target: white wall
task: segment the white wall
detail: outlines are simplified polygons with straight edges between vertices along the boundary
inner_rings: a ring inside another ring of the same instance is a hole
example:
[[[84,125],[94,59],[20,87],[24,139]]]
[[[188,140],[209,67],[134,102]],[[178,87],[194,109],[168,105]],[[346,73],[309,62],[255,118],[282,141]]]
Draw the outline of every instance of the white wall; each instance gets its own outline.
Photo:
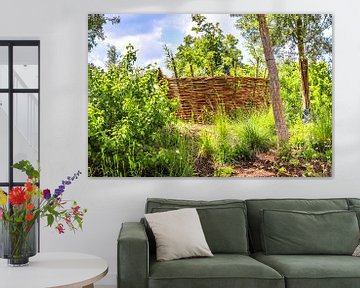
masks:
[[[156,0],[60,0],[56,1],[42,0],[0,0],[0,39],[41,39],[41,150],[42,182],[43,186],[54,187],[65,176],[79,169],[85,172],[77,183],[67,191],[67,197],[76,199],[89,210],[85,223],[84,231],[74,236],[70,233],[60,236],[46,228],[42,229],[42,241],[41,246],[43,251],[76,251],[96,254],[105,258],[110,264],[109,275],[101,283],[116,285],[116,241],[121,223],[125,221],[137,221],[143,214],[145,199],[151,197],[185,198],[200,199],[237,198],[288,197],[359,197],[360,175],[359,169],[360,157],[360,84],[359,79],[360,55],[360,40],[356,23],[360,17],[359,1],[353,0],[304,0],[300,1],[286,0],[220,0]],[[89,179],[86,174],[87,168],[87,14],[96,12],[123,13],[179,12],[183,13],[198,12],[216,13],[277,12],[323,12],[334,13],[334,35],[335,45],[334,66],[335,70],[334,93],[334,176],[330,179],[151,179]]]

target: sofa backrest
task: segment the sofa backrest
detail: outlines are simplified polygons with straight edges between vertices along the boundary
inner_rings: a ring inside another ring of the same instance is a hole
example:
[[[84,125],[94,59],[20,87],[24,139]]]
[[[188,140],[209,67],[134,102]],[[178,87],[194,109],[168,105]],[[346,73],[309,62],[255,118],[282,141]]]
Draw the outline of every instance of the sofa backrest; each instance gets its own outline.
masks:
[[[348,199],[254,199],[252,200],[246,200],[247,211],[248,215],[247,220],[248,220],[249,228],[250,248],[252,252],[262,251],[261,238],[261,231],[260,227],[261,223],[261,216],[260,211],[264,209],[294,210],[303,211],[320,211],[343,210],[348,210]]]
[[[184,208],[195,208],[197,209],[205,237],[210,248],[213,253],[226,253],[249,254],[249,249],[247,227],[247,217],[245,201],[241,200],[233,200],[229,199],[225,200],[205,201],[183,200],[156,198],[147,199],[145,213],[153,213],[162,212]],[[151,249],[152,253],[155,245],[151,230],[147,226],[147,231]]]

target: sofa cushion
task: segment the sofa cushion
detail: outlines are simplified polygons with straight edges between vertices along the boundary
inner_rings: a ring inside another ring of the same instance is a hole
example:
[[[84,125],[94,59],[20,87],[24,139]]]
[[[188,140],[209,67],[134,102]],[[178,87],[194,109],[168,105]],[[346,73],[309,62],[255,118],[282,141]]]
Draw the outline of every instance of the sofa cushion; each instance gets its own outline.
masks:
[[[144,214],[155,236],[157,247],[156,254],[157,260],[161,261],[192,257],[213,256],[209,248],[205,238],[197,211],[195,208],[187,208],[169,211],[158,213]]]
[[[256,253],[251,256],[257,260],[273,268],[285,277],[286,288],[316,288],[320,287],[335,288],[356,288],[360,287],[360,258],[358,257],[338,255],[266,255],[263,253]]]
[[[279,210],[262,210],[262,232],[264,248],[266,254],[325,254],[352,255],[359,242],[359,236],[360,236],[357,217],[355,212],[346,210],[338,211],[310,212]]]
[[[291,210],[308,211],[316,211],[339,210],[348,210],[347,199],[255,199],[253,200],[246,200],[246,204],[247,208],[249,229],[250,240],[252,251],[262,251],[261,238],[260,228],[261,218],[260,210],[267,209]]]
[[[160,199],[152,198],[147,200],[146,209],[146,213],[164,212],[171,210],[190,207],[197,209],[205,237],[210,249],[214,253],[231,253],[248,254],[248,245],[246,211],[245,202],[241,200],[226,200],[204,201],[186,200]],[[148,230],[149,235],[149,239],[152,239],[152,235]]]
[[[227,254],[215,254],[214,257],[206,259],[202,258],[184,259],[164,262],[150,261],[149,274],[149,288],[213,288],[232,288],[236,287],[257,288],[284,288],[284,279],[277,271],[245,255]]]
[[[351,206],[360,206],[360,198],[348,198],[347,201],[348,201],[348,205]]]
[[[360,227],[360,205],[358,206],[351,205],[349,208],[350,211],[354,211],[356,213],[358,221],[359,229]]]

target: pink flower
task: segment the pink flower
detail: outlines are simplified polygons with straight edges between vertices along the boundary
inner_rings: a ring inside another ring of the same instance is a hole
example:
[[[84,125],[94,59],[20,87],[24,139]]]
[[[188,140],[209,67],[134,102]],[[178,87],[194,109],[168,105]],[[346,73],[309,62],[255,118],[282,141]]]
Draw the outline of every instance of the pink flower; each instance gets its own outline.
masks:
[[[3,212],[1,207],[0,209],[0,220],[2,220],[3,216]]]
[[[65,230],[63,226],[64,225],[60,223],[56,226],[56,230],[57,229],[59,234],[63,234]]]
[[[69,214],[67,214],[65,218],[65,221],[68,226],[71,222],[71,215]]]
[[[74,215],[79,214],[79,212],[80,206],[74,206],[76,207],[72,207],[73,213]]]

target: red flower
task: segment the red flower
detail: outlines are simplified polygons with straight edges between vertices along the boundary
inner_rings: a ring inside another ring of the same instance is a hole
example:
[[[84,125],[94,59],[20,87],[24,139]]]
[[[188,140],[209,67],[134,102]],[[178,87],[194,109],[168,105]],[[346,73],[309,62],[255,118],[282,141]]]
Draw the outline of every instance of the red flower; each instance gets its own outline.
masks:
[[[33,219],[33,215],[32,214],[28,214],[27,216],[26,214],[26,219],[27,221],[31,221]]]
[[[35,206],[31,203],[29,203],[28,205],[27,203],[26,209],[29,210],[33,209],[34,207]]]
[[[60,234],[64,233],[65,229],[64,230],[63,224],[59,223],[56,227],[56,229],[57,229],[59,234]]]
[[[31,197],[31,195],[27,193],[26,193],[24,197],[26,199],[24,200],[29,200]]]
[[[33,188],[32,183],[28,182],[26,183],[25,184],[26,189],[28,192],[32,192],[33,190]]]
[[[25,189],[22,187],[13,187],[10,192],[9,195],[9,200],[10,204],[15,205],[19,205],[24,204],[26,200],[25,195]]]

